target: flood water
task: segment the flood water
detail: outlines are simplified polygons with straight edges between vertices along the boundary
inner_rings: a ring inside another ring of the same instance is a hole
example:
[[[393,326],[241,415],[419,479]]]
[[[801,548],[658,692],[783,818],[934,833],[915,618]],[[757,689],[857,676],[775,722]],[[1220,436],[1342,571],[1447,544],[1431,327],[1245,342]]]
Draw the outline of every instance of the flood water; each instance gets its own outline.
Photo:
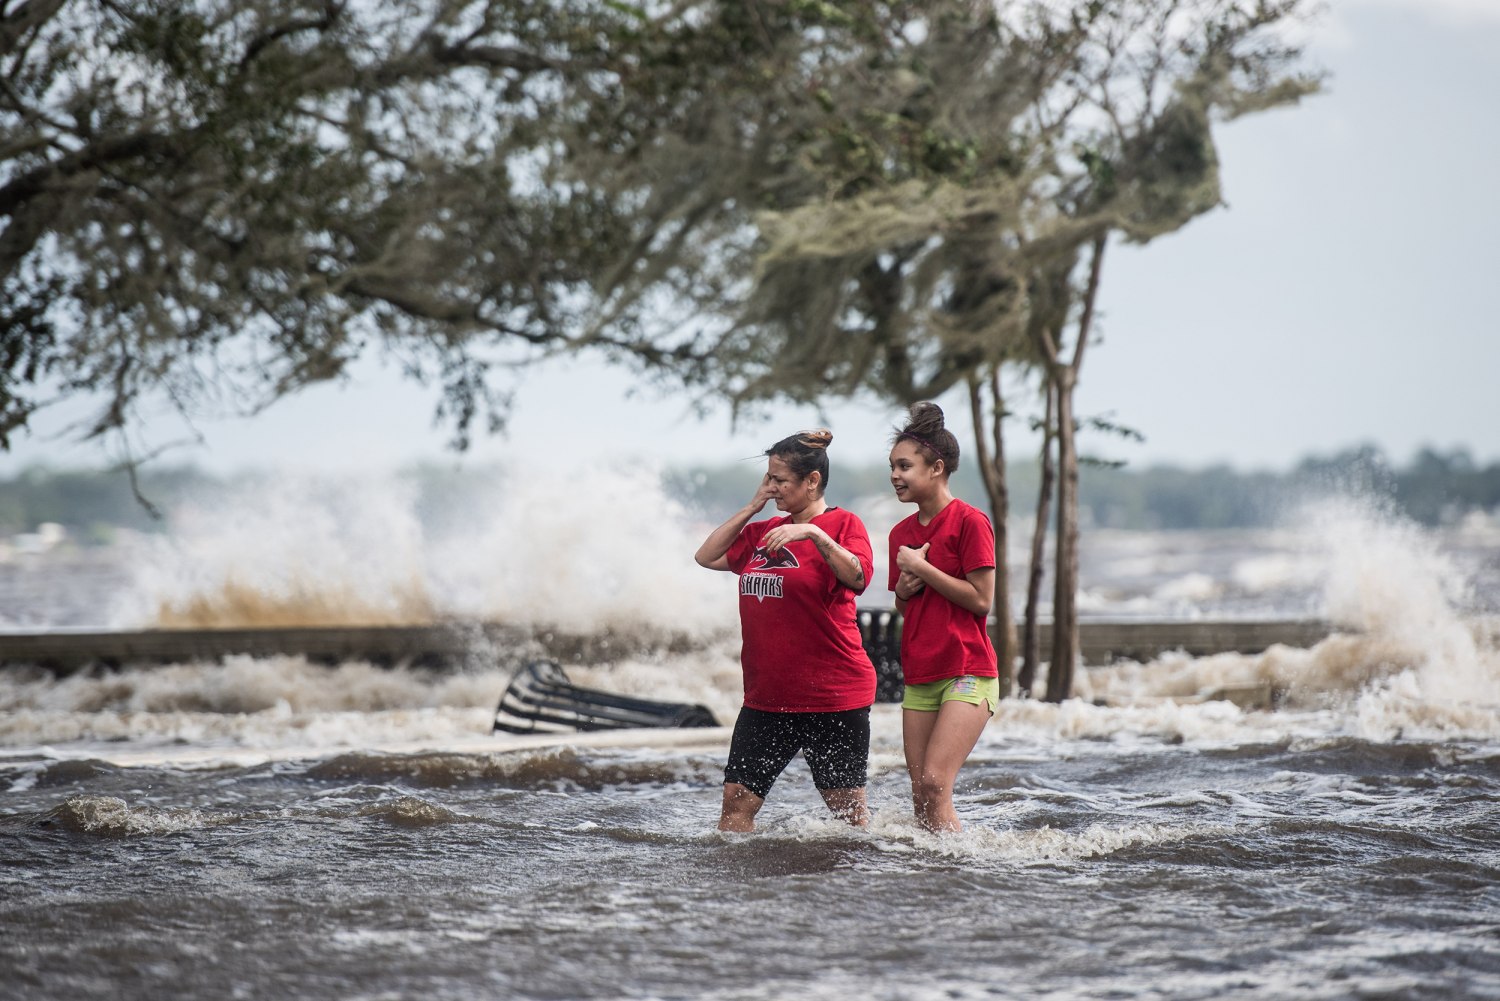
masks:
[[[0,997],[7,998],[1025,998],[1500,998],[1500,591],[1493,584],[1500,530],[1490,519],[1430,532],[1351,505],[1269,533],[1094,535],[1084,561],[1089,614],[1144,617],[1328,617],[1340,632],[1317,647],[1088,667],[1071,701],[1006,700],[961,776],[956,801],[967,830],[938,838],[914,825],[900,749],[899,709],[880,704],[873,718],[869,830],[853,830],[828,817],[800,760],[781,778],[751,835],[715,832],[727,730],[531,741],[488,732],[511,667],[503,654],[444,672],[253,657],[56,677],[25,667],[0,671]],[[251,525],[232,530],[185,522],[170,542],[118,553],[110,570],[53,591],[56,625],[132,625],[181,613],[286,616],[288,594],[401,620],[420,607],[522,620],[541,606],[516,583],[538,526],[455,548],[429,535],[386,547],[372,568],[356,521],[281,530],[301,542],[269,555]],[[646,560],[602,535],[590,540],[601,591],[571,606],[566,627],[617,631],[631,621],[677,638],[606,662],[566,665],[574,681],[618,692],[708,705],[727,725],[739,700],[732,585],[689,565],[700,523],[678,511]],[[1269,682],[1282,696],[1274,712],[1197,698],[1217,685]],[[298,548],[329,571],[283,569]]]

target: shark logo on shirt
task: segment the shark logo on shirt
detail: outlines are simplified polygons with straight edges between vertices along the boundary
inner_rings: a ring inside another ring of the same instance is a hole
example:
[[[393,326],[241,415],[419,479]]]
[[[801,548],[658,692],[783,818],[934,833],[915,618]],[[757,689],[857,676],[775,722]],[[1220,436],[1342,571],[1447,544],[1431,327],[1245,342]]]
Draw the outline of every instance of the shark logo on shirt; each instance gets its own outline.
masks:
[[[746,568],[747,572],[773,569],[790,568],[799,568],[800,564],[787,546],[783,547],[774,554],[770,553],[765,547],[758,547],[748,564]]]

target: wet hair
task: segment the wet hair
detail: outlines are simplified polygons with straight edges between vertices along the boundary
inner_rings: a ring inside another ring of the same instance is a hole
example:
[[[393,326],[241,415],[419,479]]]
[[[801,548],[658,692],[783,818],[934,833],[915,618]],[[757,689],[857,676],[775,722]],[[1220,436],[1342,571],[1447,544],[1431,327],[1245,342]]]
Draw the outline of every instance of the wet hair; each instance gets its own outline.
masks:
[[[813,472],[820,473],[820,488],[826,492],[829,476],[827,449],[833,439],[832,432],[825,428],[797,433],[779,441],[764,452],[764,456],[781,458],[800,480],[804,480]]]
[[[895,431],[892,440],[893,446],[903,440],[910,440],[930,466],[940,459],[944,461],[946,473],[955,473],[959,466],[960,451],[957,439],[945,426],[943,410],[932,402],[921,402],[911,406],[906,424]]]

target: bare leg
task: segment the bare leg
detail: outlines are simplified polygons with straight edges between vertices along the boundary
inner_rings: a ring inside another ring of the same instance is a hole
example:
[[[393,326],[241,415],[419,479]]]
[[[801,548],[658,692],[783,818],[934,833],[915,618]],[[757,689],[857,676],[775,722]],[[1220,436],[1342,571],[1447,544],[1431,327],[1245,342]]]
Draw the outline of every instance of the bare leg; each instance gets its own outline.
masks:
[[[963,828],[952,803],[953,786],[959,770],[973,749],[990,715],[987,705],[976,705],[959,701],[944,702],[937,713],[907,710],[903,712],[904,738],[909,773],[912,782],[914,807],[918,822],[931,832],[959,831]]]
[[[920,788],[927,746],[937,722],[938,712],[903,709],[903,748],[911,785],[914,812],[919,822],[925,825],[925,805],[918,794]]]
[[[858,788],[834,789],[820,790],[824,801],[837,817],[856,827],[868,826],[869,816],[864,787]]]
[[[749,832],[754,830],[754,819],[765,800],[753,792],[747,787],[738,783],[726,783],[723,788],[723,801],[720,820],[718,826],[719,831]]]

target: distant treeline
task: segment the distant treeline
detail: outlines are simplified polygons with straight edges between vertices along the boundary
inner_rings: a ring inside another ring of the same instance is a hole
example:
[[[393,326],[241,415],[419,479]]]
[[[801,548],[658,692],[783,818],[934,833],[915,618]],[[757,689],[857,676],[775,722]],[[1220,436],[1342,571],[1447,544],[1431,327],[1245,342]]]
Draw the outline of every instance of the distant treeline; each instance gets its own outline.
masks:
[[[1096,463],[1085,464],[1080,471],[1080,516],[1085,524],[1126,529],[1207,529],[1264,527],[1277,524],[1290,507],[1305,499],[1332,494],[1351,494],[1383,500],[1419,523],[1434,525],[1453,520],[1472,510],[1500,511],[1500,461],[1481,468],[1466,451],[1440,452],[1424,448],[1406,467],[1394,467],[1378,449],[1363,446],[1328,457],[1307,457],[1288,472],[1240,472],[1226,465],[1194,469],[1163,465],[1136,469]],[[747,463],[731,467],[703,467],[676,474],[682,492],[694,498],[703,511],[726,514],[748,498],[762,467]],[[837,496],[851,499],[889,490],[885,469],[876,467],[848,469],[833,467],[830,486]],[[1011,464],[1008,474],[1012,517],[1027,517],[1035,511],[1040,473],[1033,462]],[[954,491],[979,507],[987,504],[974,467],[961,465],[954,484]]]
[[[1126,529],[1205,529],[1262,527],[1276,524],[1291,506],[1306,498],[1331,494],[1352,494],[1384,500],[1417,522],[1432,525],[1452,521],[1473,510],[1500,511],[1500,462],[1479,467],[1466,451],[1421,450],[1406,466],[1394,467],[1379,450],[1365,446],[1328,457],[1307,457],[1288,472],[1241,472],[1225,465],[1194,469],[1166,466],[1136,468],[1089,464],[1080,473],[1081,516],[1086,524]],[[33,469],[0,482],[0,537],[33,531],[45,521],[64,524],[75,543],[106,544],[122,530],[160,532],[166,525],[137,498],[125,473],[106,471],[56,471]],[[728,465],[678,468],[667,473],[668,490],[709,520],[725,516],[749,498],[764,466],[750,461]],[[169,511],[176,502],[196,492],[223,489],[227,482],[191,467],[144,470],[137,479],[141,496],[161,510]],[[442,497],[452,501],[468,480],[490,476],[485,470],[467,474],[441,469],[413,469],[400,475],[417,480],[422,509],[436,509]],[[887,470],[877,466],[835,467],[830,481],[833,495],[848,502],[888,491]],[[1015,463],[1010,470],[1012,515],[1025,518],[1035,509],[1039,474],[1033,463]],[[960,467],[954,491],[979,506],[985,506],[984,494],[972,466]]]

